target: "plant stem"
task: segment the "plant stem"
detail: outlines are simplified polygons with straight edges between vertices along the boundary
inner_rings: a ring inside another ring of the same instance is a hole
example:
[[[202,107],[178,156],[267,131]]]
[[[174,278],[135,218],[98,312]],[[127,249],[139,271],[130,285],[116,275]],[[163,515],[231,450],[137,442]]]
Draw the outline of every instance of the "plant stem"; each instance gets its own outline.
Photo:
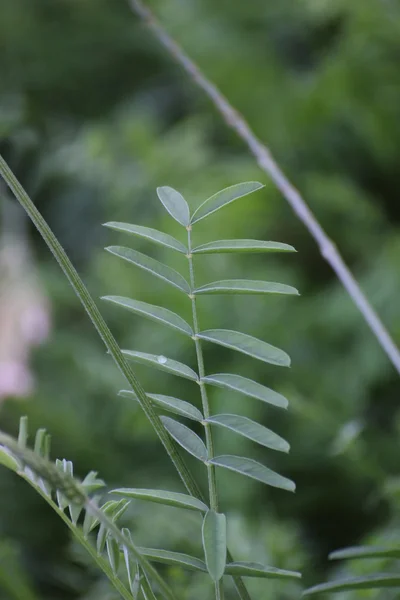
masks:
[[[198,338],[199,328],[199,320],[197,311],[195,289],[195,278],[193,257],[192,252],[192,225],[187,226],[188,236],[188,258],[190,275],[191,297],[193,320],[194,339],[198,364],[199,384],[204,418],[207,419],[210,415],[210,407],[206,387],[203,381],[205,374],[203,353],[200,339]],[[209,493],[210,507],[213,511],[218,512],[218,496],[216,476],[216,470],[213,464],[208,463],[207,466]],[[202,422],[205,430],[206,444],[208,455],[208,460],[214,459],[214,447],[211,426],[209,422]],[[216,600],[223,600],[223,588],[222,579],[215,583]]]

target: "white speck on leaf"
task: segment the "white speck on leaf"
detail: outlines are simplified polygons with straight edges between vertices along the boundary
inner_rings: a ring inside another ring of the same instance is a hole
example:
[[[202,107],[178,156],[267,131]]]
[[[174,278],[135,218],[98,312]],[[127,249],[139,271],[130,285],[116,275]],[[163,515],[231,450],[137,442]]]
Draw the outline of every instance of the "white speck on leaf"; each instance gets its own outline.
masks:
[[[165,364],[167,362],[167,358],[164,356],[161,355],[157,357],[157,359],[158,363],[163,364]]]

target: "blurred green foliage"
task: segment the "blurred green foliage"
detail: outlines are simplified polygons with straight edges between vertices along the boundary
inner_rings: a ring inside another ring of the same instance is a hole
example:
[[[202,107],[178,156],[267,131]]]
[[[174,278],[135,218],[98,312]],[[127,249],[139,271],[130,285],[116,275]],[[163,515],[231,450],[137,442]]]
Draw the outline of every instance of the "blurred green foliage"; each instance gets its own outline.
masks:
[[[296,496],[245,481],[231,474],[220,474],[221,499],[230,519],[230,545],[237,559],[256,559],[281,568],[304,570],[305,586],[334,575],[326,561],[328,551],[360,542],[399,540],[399,457],[400,422],[398,377],[314,244],[273,186],[266,180],[266,188],[199,224],[196,242],[237,237],[284,241],[297,247],[298,255],[239,257],[219,255],[197,259],[198,282],[240,276],[280,281],[300,288],[301,298],[208,297],[199,301],[202,328],[231,327],[256,335],[289,352],[293,365],[290,370],[267,367],[213,346],[205,345],[207,370],[237,372],[270,386],[290,398],[289,412],[283,414],[262,404],[216,389],[212,395],[212,407],[248,415],[272,428],[292,443],[289,457],[257,450],[247,441],[218,431],[217,448],[258,458],[297,482]],[[241,181],[262,178],[252,158],[220,121],[213,108],[138,23],[123,0],[0,0],[0,149],[53,228],[95,297],[115,293],[169,307],[186,316],[188,306],[178,293],[101,251],[103,246],[119,241],[118,235],[101,227],[102,221],[119,220],[150,226],[180,237],[182,231],[163,210],[154,192],[157,185],[171,185],[183,193],[192,208],[218,189]],[[400,344],[400,205],[397,198],[400,181],[400,76],[399,65],[400,4],[392,0],[282,0],[278,3],[199,0],[150,3],[171,32],[249,121],[302,192],[329,234],[333,238],[395,338]],[[1,406],[1,427],[15,433],[19,414],[28,414],[33,427],[45,426],[53,435],[53,455],[72,459],[81,475],[93,468],[112,486],[183,488],[140,409],[115,394],[124,385],[77,301],[37,234],[29,230],[38,269],[51,303],[54,323],[50,339],[33,353],[33,368],[38,384],[28,400],[9,399]],[[33,596],[44,599],[110,599],[110,590],[42,501],[2,469],[0,475],[0,532],[5,554],[24,575],[20,586],[31,586]],[[174,509],[149,506],[133,501],[127,520],[139,543],[199,554],[200,524],[194,515],[176,517]],[[178,335],[104,304],[101,308],[122,347],[165,354],[182,361],[194,358],[191,345]],[[137,367],[136,371],[146,390],[193,400],[195,385]],[[168,574],[182,599],[211,598],[207,578],[169,568]],[[298,585],[249,582],[255,598],[287,600],[299,597]],[[132,245],[179,269],[185,267],[184,260],[132,239]],[[389,591],[337,595],[338,600],[370,598],[392,600]],[[0,572],[0,598],[29,598],[9,590]],[[357,564],[334,569],[356,572]],[[200,477],[199,465],[189,460]]]

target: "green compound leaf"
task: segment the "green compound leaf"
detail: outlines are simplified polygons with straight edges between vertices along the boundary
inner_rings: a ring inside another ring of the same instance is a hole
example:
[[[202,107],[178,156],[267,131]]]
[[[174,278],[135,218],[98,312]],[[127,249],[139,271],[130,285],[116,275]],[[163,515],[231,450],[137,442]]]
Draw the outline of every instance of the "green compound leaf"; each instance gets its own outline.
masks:
[[[168,432],[180,446],[195,457],[203,462],[207,460],[208,453],[206,447],[200,437],[189,428],[181,423],[170,418],[161,416],[161,419]]]
[[[142,226],[119,222],[108,222],[103,225],[107,227],[119,231],[128,233],[133,235],[153,242],[164,247],[175,250],[186,255],[188,251],[184,245],[173,237],[169,235],[154,229]]]
[[[203,502],[192,496],[185,494],[160,490],[145,489],[125,488],[119,488],[111,491],[110,493],[116,494],[125,497],[138,499],[181,508],[203,512],[208,512],[208,507]]]
[[[203,548],[205,554],[207,569],[213,581],[218,582],[224,574],[227,553],[226,538],[226,520],[225,515],[209,510],[204,517],[202,531]]]
[[[297,252],[293,246],[283,243],[262,241],[247,239],[234,239],[232,240],[221,240],[203,244],[192,249],[192,254],[228,253],[238,252],[243,253],[278,252]]]
[[[203,415],[198,409],[187,402],[179,399],[168,396],[156,394],[147,394],[154,404],[165,410],[196,421],[201,422],[203,419]],[[137,401],[137,395],[131,390],[121,390],[119,393],[120,396],[125,397],[132,398]]]
[[[250,397],[254,398],[277,407],[285,409],[288,407],[288,401],[285,397],[278,393],[250,379],[234,374],[212,374],[202,378],[202,381],[207,384],[238,392]]]
[[[141,555],[151,561],[162,563],[174,566],[180,566],[186,569],[193,571],[207,572],[206,564],[201,560],[186,554],[169,551],[160,549],[156,549],[140,547],[138,549]]]
[[[295,490],[295,484],[290,480],[276,473],[255,460],[243,457],[228,455],[223,455],[210,460],[209,462],[217,466],[233,471],[274,487],[294,492]]]
[[[126,309],[134,313],[148,318],[159,323],[161,323],[186,335],[193,336],[193,331],[189,324],[177,314],[167,309],[141,301],[137,301],[126,297],[116,296],[105,296],[101,299],[110,302]]]
[[[218,192],[209,198],[204,202],[199,207],[194,213],[190,222],[193,224],[215,212],[224,206],[246,195],[263,187],[263,184],[256,182],[246,182],[233,185]]]
[[[190,286],[180,273],[158,261],[148,256],[129,248],[117,246],[111,246],[106,248],[107,251],[135,265],[152,274],[173,286],[190,295]]]
[[[138,363],[154,367],[160,370],[195,381],[198,381],[198,375],[188,366],[172,359],[166,358],[165,356],[139,352],[128,350],[122,350],[124,356]]]
[[[185,227],[187,227],[190,223],[190,214],[188,204],[181,194],[169,186],[157,187],[157,195],[167,211],[175,220]]]
[[[202,294],[249,294],[253,295],[262,294],[273,294],[300,295],[297,289],[288,285],[272,282],[268,282],[252,280],[223,280],[207,284],[196,289],[193,293],[197,295]]]
[[[277,568],[265,566],[261,564],[249,562],[233,562],[226,565],[225,573],[234,576],[240,576],[273,579],[284,579],[288,580],[299,579],[301,578],[301,573],[292,571],[277,569]]]
[[[238,351],[265,362],[280,366],[290,366],[290,357],[283,351],[265,342],[244,333],[229,330],[219,329],[202,331],[198,334],[198,338],[224,346]]]
[[[332,560],[345,559],[370,558],[393,558],[400,559],[400,546],[390,548],[386,547],[368,546],[362,546],[360,547],[353,547],[337,550],[329,554],[329,558]]]
[[[232,414],[221,414],[207,418],[206,421],[212,424],[224,427],[249,439],[261,445],[278,451],[289,452],[290,447],[288,443],[282,438],[269,429],[258,423],[246,417]]]
[[[334,593],[343,591],[368,590],[383,588],[400,588],[400,574],[386,573],[382,573],[380,574],[376,574],[339,580],[314,586],[304,591],[302,596],[309,596],[329,592]]]

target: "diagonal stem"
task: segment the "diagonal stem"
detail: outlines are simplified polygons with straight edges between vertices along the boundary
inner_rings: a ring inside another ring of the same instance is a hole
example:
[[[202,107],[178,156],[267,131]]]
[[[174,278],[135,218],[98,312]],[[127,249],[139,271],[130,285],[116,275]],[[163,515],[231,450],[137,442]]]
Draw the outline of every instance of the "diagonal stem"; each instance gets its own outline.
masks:
[[[195,288],[195,279],[194,264],[192,252],[192,225],[187,226],[188,236],[188,252],[187,256],[189,264],[192,310],[193,320],[194,340],[198,365],[199,383],[204,418],[208,419],[210,415],[210,407],[206,387],[203,380],[205,375],[204,360],[201,343],[198,337],[199,329],[199,322],[196,303],[197,300],[194,292]],[[209,491],[210,507],[213,511],[218,512],[218,497],[216,475],[216,470],[213,464],[208,463],[207,467]],[[203,424],[205,431],[206,443],[208,454],[208,460],[214,459],[214,448],[212,432],[210,423],[204,421]],[[215,584],[216,600],[223,600],[223,587],[222,578]]]
[[[297,216],[307,229],[318,245],[322,256],[329,264],[355,304],[396,370],[400,375],[400,352],[380,318],[361,289],[353,274],[345,263],[333,241],[329,238],[302,196],[290,181],[276,162],[268,148],[257,137],[244,118],[230,103],[220,91],[202,72],[199,68],[171,37],[157,21],[149,9],[139,0],[128,0],[132,9],[148,26],[173,59],[183,68],[194,83],[203,90],[228,126],[242,139],[255,158],[260,168],[268,175],[287,201]]]

